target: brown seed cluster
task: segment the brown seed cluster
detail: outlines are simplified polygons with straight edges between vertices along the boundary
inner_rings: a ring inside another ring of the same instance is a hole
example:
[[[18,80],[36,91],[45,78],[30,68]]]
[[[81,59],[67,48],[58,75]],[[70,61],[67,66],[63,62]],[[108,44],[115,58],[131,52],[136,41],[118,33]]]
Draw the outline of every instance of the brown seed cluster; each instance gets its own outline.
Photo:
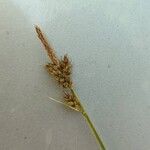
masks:
[[[65,88],[70,88],[72,87],[72,83],[71,76],[72,66],[67,56],[68,55],[65,55],[62,60],[59,61],[59,64],[49,63],[46,65],[46,67],[49,73],[53,75],[60,85],[61,85]]]
[[[72,68],[71,70],[72,66],[71,63],[68,57],[67,56],[66,54],[63,58],[64,59],[58,59],[58,58],[55,53],[55,52],[48,43],[45,37],[44,36],[44,35],[38,26],[35,27],[35,28],[38,35],[38,37],[41,41],[44,46],[51,61],[51,63],[49,63],[46,65],[46,69],[47,69],[49,73],[53,75],[60,85],[61,85],[65,88],[71,88],[72,86],[71,74]]]
[[[71,93],[71,94],[67,92],[65,92],[64,99],[66,104],[67,104],[71,107],[79,111],[83,110],[81,108],[81,107],[80,103],[75,96]]]
[[[38,35],[38,37],[41,41],[44,46],[45,50],[46,50],[49,57],[51,61],[51,62],[46,65],[46,68],[48,71],[55,79],[59,84],[60,85],[65,89],[64,99],[66,104],[74,109],[79,110],[77,111],[82,111],[81,105],[74,93],[73,93],[71,89],[72,89],[73,84],[71,78],[72,70],[72,66],[70,61],[67,55],[64,55],[64,57],[60,59],[57,57],[55,52],[48,43],[47,40],[41,30],[37,25],[35,28]]]

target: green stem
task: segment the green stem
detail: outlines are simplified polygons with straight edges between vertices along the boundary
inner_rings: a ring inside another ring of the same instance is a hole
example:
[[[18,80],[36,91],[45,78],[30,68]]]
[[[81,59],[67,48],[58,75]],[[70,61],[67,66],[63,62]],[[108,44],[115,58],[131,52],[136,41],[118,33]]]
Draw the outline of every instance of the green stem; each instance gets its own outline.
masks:
[[[72,93],[75,95],[81,106],[82,112],[82,114],[86,120],[94,135],[100,147],[100,150],[106,150],[106,149],[102,140],[98,134],[93,124],[90,119],[83,106],[81,103],[79,98],[75,92],[74,89],[71,89]]]
[[[96,130],[89,117],[85,111],[84,113],[82,113],[90,127],[97,140],[97,142],[98,142],[100,146],[100,150],[106,150],[104,145],[101,139]]]

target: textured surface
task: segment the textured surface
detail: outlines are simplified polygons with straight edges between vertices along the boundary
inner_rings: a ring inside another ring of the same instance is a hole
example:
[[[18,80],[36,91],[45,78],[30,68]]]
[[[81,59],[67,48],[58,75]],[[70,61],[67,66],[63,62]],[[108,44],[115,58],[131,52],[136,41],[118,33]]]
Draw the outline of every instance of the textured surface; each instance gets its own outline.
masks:
[[[83,104],[87,107],[90,116],[98,131],[102,136],[107,146],[108,150],[149,150],[150,146],[149,140],[150,138],[150,46],[150,27],[149,11],[150,1],[126,0],[127,1],[115,0],[80,0],[73,1],[59,0],[29,0],[0,0],[0,103],[0,150],[81,150],[97,150],[98,148],[83,118],[79,114],[66,109],[60,105],[49,101],[48,95],[57,99],[61,99],[61,91],[52,79],[48,75],[43,66],[47,60],[46,53],[43,52],[42,47],[33,29],[34,24],[40,25],[45,32],[59,54],[69,53],[74,65],[74,79],[76,83],[76,89],[82,99]]]

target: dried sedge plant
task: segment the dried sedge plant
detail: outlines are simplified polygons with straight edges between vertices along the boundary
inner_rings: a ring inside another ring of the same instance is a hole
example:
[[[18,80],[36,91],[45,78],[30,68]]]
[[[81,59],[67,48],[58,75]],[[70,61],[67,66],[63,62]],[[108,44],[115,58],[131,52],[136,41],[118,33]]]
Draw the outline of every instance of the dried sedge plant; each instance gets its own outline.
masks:
[[[45,66],[49,74],[53,76],[60,86],[62,86],[64,90],[64,102],[58,101],[50,97],[51,100],[58,102],[70,108],[79,112],[83,115],[93,132],[96,138],[101,150],[105,150],[105,147],[101,139],[91,121],[89,117],[81,103],[80,100],[75,92],[73,88],[73,82],[71,77],[72,73],[72,65],[70,60],[69,59],[68,55],[64,55],[62,58],[58,58],[53,48],[51,47],[46,38],[39,27],[37,26],[35,26],[35,27],[38,37],[41,41],[44,47],[47,52],[50,62]]]

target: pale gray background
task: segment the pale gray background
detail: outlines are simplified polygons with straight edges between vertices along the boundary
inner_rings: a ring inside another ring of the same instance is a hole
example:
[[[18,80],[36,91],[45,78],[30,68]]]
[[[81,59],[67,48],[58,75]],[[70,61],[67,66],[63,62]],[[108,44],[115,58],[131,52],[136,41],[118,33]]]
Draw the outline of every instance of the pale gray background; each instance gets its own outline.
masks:
[[[43,66],[48,60],[46,55],[34,31],[34,24],[40,25],[59,54],[68,53],[73,61],[74,67],[74,80],[76,84],[76,89],[99,133],[101,133],[108,150],[150,150],[150,50],[150,0],[31,0],[0,0],[0,99],[0,150],[98,150],[95,140],[91,134],[89,129],[80,114],[69,110],[56,103],[48,101],[48,96],[61,100],[61,91],[54,81],[48,75]]]

